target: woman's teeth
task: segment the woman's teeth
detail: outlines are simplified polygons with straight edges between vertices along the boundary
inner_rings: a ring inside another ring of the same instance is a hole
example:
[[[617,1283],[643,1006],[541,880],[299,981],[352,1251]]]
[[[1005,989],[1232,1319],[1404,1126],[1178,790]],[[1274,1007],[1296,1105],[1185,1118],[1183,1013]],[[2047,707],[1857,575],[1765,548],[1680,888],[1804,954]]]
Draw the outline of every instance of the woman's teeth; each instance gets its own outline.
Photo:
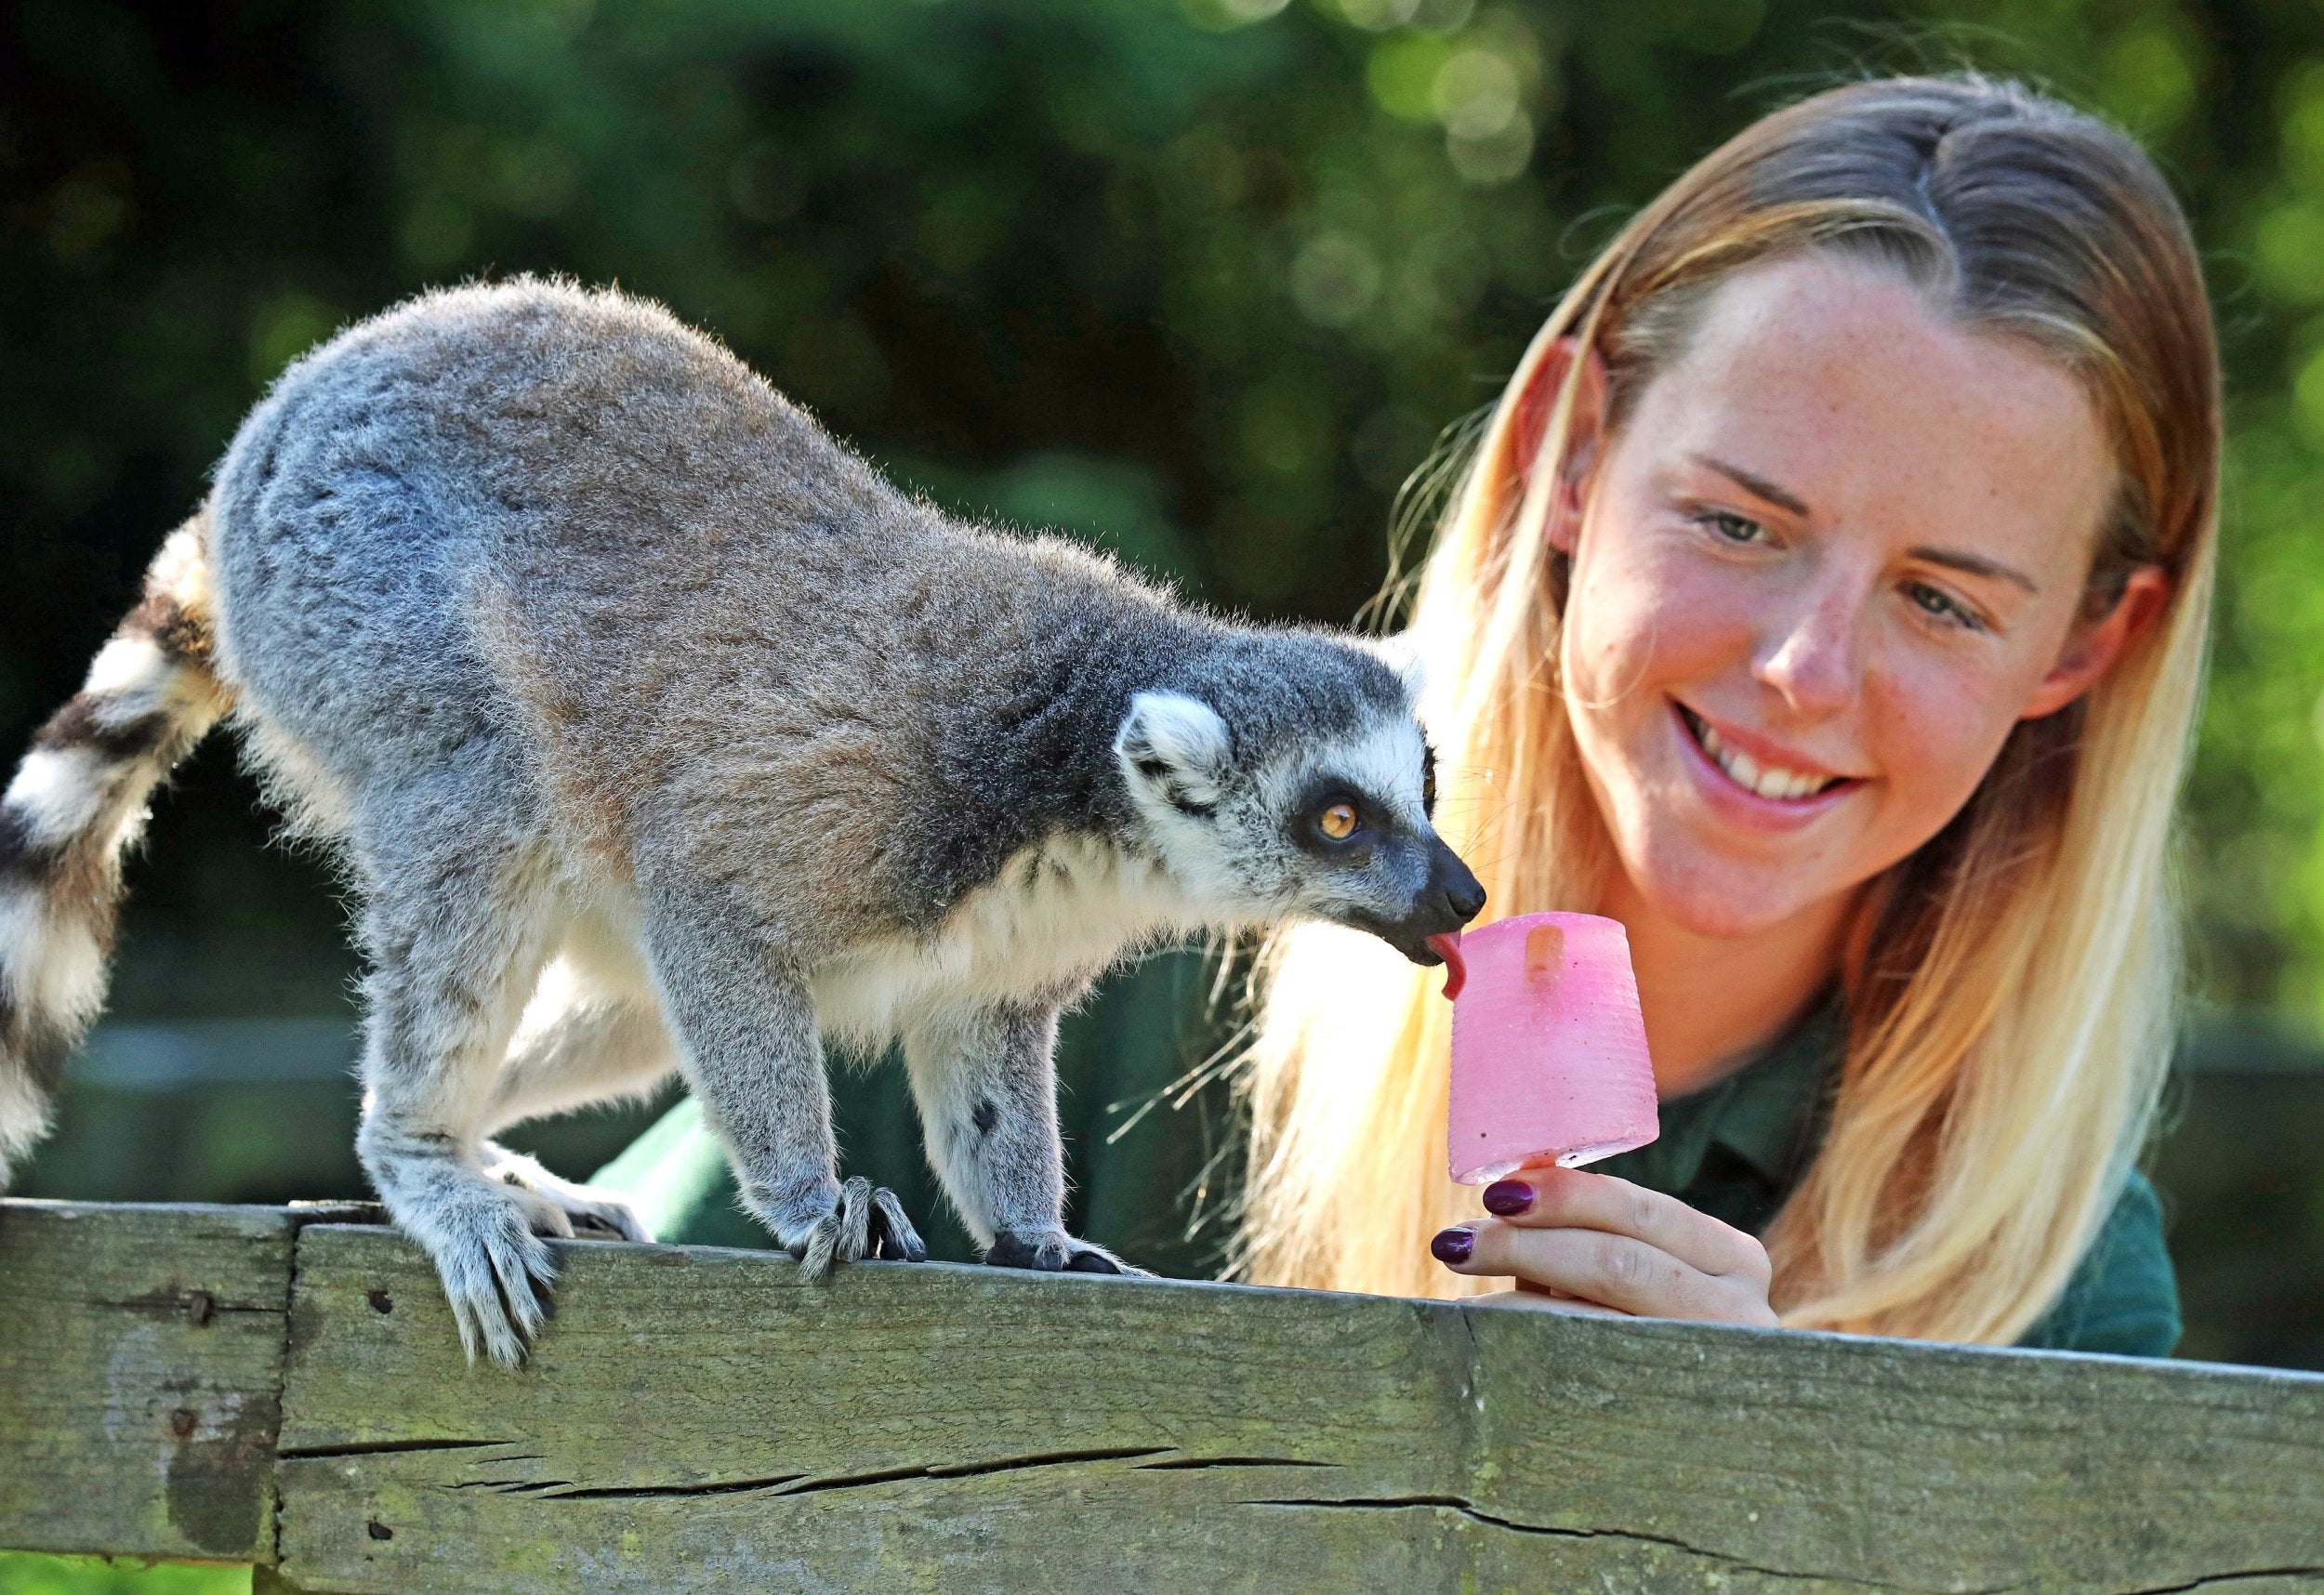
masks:
[[[1708,723],[1689,711],[1683,711],[1701,747],[1736,784],[1771,799],[1796,799],[1812,796],[1833,784],[1836,779],[1763,766],[1741,751],[1726,746]]]

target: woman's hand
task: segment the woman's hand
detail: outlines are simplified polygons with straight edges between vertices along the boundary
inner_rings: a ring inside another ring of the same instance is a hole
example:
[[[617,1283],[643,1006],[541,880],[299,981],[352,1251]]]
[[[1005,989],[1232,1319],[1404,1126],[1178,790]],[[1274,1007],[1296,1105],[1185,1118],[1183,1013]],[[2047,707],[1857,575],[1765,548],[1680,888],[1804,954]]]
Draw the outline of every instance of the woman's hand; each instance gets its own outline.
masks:
[[[1431,1242],[1433,1255],[1459,1274],[1516,1277],[1520,1289],[1481,1299],[1574,1312],[1649,1316],[1761,1325],[1778,1322],[1769,1304],[1770,1264],[1759,1240],[1669,1196],[1609,1176],[1550,1167],[1527,1169],[1486,1188],[1483,1200],[1493,1217],[1443,1231]]]

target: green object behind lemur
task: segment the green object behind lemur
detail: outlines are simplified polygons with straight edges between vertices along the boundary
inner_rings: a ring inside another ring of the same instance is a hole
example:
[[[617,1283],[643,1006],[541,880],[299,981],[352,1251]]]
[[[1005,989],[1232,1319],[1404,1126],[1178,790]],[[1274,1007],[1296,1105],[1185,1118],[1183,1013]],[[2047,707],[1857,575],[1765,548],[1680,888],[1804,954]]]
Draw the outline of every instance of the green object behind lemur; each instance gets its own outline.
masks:
[[[1226,1090],[1214,1082],[1181,1110],[1161,1101],[1116,1140],[1109,1140],[1145,1103],[1209,1055],[1225,1033],[1207,1001],[1215,962],[1194,951],[1165,953],[1109,978],[1090,1004],[1063,1022],[1059,1045],[1060,1107],[1072,1177],[1070,1215],[1082,1229],[1141,1265],[1171,1277],[1215,1278],[1226,1239],[1223,1203],[1240,1171],[1239,1148],[1230,1149]],[[731,1168],[697,1102],[682,1100],[591,1179],[628,1193],[642,1221],[662,1242],[769,1249],[775,1242],[740,1208]],[[924,1160],[909,1101],[895,1090],[870,1088],[858,1066],[833,1068],[835,1120],[850,1163],[894,1190],[919,1216],[931,1258],[973,1262],[977,1250],[948,1209]],[[891,1055],[872,1067],[884,1072],[900,1066]]]

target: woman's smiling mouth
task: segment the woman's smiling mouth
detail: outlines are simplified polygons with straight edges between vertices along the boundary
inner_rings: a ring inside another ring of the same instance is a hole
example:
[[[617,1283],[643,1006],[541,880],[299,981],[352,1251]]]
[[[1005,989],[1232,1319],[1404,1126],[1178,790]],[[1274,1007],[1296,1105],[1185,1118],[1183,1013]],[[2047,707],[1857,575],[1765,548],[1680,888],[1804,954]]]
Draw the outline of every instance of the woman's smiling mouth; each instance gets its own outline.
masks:
[[[1694,746],[1731,784],[1763,800],[1799,805],[1859,783],[1854,778],[1790,768],[1755,758],[1721,735],[1709,722],[1683,704],[1673,704]]]

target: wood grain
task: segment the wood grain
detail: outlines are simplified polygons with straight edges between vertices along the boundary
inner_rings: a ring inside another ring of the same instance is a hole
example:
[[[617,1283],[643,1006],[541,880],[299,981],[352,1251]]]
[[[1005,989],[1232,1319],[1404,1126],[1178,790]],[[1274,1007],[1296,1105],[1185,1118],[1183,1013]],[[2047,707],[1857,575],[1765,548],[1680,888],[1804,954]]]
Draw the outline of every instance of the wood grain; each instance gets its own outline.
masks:
[[[862,1265],[813,1288],[779,1258],[711,1249],[563,1245],[559,1314],[522,1375],[465,1366],[434,1279],[416,1251],[385,1231],[316,1225],[299,1239],[279,1469],[282,1576],[307,1590],[1026,1589],[1556,1588],[2235,1590],[2324,1587],[2324,1378],[1673,1325],[1566,1320],[1506,1309],[932,1266]]]
[[[0,1546],[21,1549],[244,1561],[271,1556],[273,1452],[296,1220],[285,1209],[211,1206],[121,1206],[15,1200],[0,1204]]]

